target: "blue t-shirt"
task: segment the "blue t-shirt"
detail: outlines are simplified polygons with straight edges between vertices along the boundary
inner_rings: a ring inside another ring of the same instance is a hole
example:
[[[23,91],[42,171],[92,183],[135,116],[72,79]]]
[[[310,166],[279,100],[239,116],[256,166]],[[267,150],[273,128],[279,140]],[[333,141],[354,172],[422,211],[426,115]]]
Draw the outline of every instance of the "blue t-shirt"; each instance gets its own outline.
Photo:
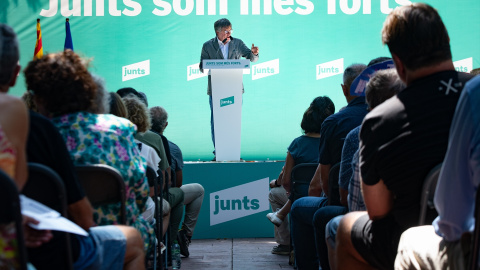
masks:
[[[309,137],[304,135],[296,138],[292,142],[288,148],[290,154],[294,160],[296,165],[303,163],[318,163],[319,155],[318,151],[320,142],[320,138]]]
[[[179,147],[174,143],[170,141],[168,141],[169,146],[172,159],[171,170],[174,172],[182,170],[184,166],[183,156],[181,151]]]

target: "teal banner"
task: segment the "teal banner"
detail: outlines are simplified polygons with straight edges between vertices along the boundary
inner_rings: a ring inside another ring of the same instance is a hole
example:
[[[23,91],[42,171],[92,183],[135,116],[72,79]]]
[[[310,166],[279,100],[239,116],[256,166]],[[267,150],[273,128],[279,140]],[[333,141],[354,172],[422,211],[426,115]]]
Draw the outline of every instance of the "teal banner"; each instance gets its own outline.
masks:
[[[124,87],[132,87],[147,94],[149,106],[163,106],[169,114],[169,124],[165,135],[182,149],[186,160],[211,160],[213,148],[211,139],[209,99],[207,95],[207,77],[198,68],[203,43],[215,36],[213,25],[217,19],[225,17],[232,21],[233,36],[244,41],[247,47],[258,46],[260,59],[244,71],[243,79],[245,92],[243,96],[241,156],[247,160],[285,159],[287,145],[301,134],[300,124],[303,113],[315,97],[326,95],[334,101],[337,111],[347,104],[341,88],[343,70],[352,63],[367,63],[378,56],[390,56],[387,48],[381,44],[380,32],[387,14],[395,7],[418,1],[396,0],[0,0],[0,21],[13,27],[18,35],[21,48],[21,64],[24,68],[33,57],[36,38],[36,19],[40,18],[44,54],[64,50],[66,32],[64,19],[69,18],[72,45],[77,53],[90,60],[90,71],[105,79],[107,91],[115,91]],[[453,59],[457,69],[466,72],[480,66],[480,32],[474,28],[480,24],[480,0],[427,0],[440,12],[450,36]],[[22,73],[11,93],[19,97],[26,91]]]
[[[266,214],[272,211],[268,199],[270,180],[277,178],[285,162],[262,162],[218,163],[193,162],[185,164],[183,171],[184,184],[193,183],[200,183],[204,187],[205,195],[197,224],[195,228],[194,237],[202,239],[207,238],[241,238],[264,237],[273,237],[274,231],[274,225],[266,218]]]

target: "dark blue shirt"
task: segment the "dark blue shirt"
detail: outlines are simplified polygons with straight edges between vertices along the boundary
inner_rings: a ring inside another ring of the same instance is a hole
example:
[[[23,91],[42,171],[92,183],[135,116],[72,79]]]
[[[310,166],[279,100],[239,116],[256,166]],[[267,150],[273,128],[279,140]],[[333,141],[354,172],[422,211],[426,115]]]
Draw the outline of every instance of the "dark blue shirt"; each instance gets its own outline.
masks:
[[[309,137],[304,135],[296,138],[292,142],[288,148],[290,154],[294,160],[296,165],[303,163],[318,163],[318,150],[320,138]]]
[[[345,108],[337,113],[330,116],[324,121],[321,128],[321,132],[319,154],[319,163],[326,165],[334,165],[340,162],[344,141],[348,133],[353,129],[361,125],[364,118],[367,113],[367,106],[365,102],[365,97],[357,97],[350,102]]]

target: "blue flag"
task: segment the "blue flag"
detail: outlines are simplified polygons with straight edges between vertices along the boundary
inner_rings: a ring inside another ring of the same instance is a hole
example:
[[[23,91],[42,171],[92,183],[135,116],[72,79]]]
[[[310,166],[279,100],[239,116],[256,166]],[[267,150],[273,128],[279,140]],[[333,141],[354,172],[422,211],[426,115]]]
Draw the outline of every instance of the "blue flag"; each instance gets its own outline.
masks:
[[[67,17],[65,26],[66,34],[64,47],[64,51],[65,50],[69,49],[73,51],[74,50],[73,45],[73,43],[70,28],[69,20]]]

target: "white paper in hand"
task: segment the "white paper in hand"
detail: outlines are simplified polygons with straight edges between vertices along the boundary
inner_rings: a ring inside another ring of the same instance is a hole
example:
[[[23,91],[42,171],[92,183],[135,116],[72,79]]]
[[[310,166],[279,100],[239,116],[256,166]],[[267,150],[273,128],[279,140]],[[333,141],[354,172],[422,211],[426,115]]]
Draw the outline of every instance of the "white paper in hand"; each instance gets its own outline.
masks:
[[[42,204],[23,195],[20,195],[21,209],[22,214],[33,218],[40,222],[37,225],[33,224],[29,224],[29,226],[35,229],[40,230],[47,230],[62,231],[76,234],[84,236],[88,236],[88,233],[80,227],[71,221],[63,217],[59,213],[52,209]]]

